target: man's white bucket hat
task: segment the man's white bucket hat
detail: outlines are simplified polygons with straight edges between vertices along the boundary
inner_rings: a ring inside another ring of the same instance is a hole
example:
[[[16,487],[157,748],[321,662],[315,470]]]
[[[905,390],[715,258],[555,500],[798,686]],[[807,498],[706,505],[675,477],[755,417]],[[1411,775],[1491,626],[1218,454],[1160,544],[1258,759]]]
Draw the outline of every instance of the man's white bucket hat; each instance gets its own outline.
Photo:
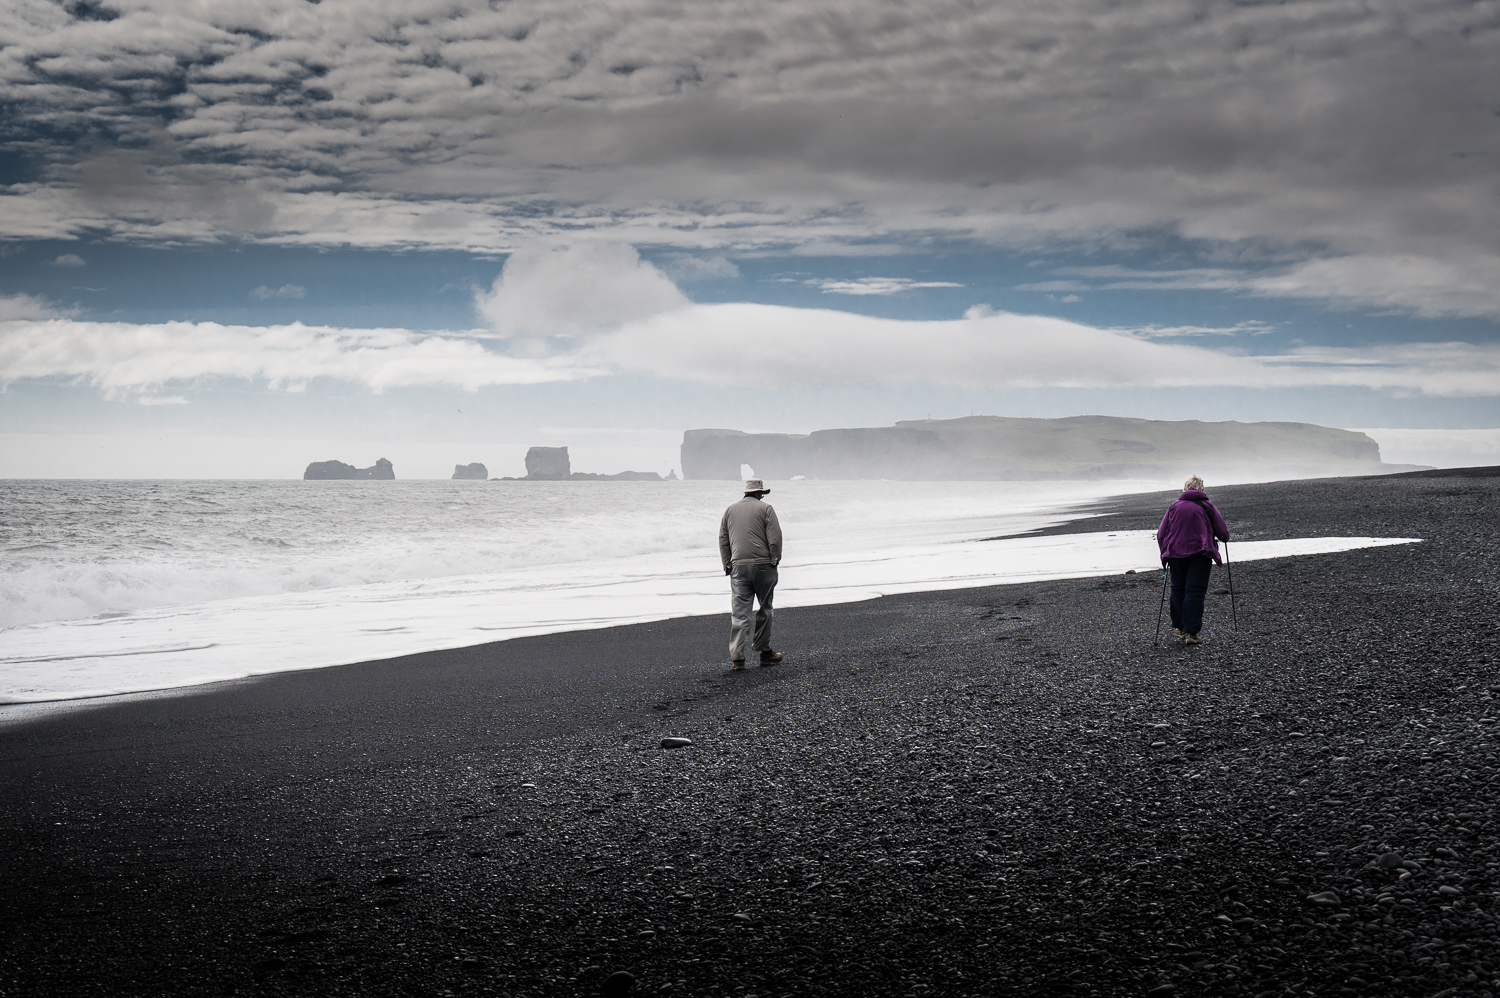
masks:
[[[769,493],[770,489],[766,488],[762,480],[758,479],[749,479],[744,481],[744,488],[743,490],[745,494],[758,493]]]

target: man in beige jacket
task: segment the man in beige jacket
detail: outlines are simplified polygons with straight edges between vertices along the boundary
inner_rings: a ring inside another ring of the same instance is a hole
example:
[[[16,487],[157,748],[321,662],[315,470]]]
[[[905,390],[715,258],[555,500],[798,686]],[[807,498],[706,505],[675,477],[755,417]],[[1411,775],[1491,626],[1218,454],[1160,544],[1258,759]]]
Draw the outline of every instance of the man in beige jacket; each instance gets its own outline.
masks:
[[[768,666],[781,662],[783,655],[771,649],[770,641],[773,613],[772,606],[782,548],[782,534],[774,509],[762,500],[769,491],[760,479],[751,479],[744,482],[744,497],[729,506],[721,520],[719,542],[722,565],[731,582],[731,669],[745,669],[747,649],[759,652],[759,665]],[[753,603],[759,600],[759,610],[752,615]]]

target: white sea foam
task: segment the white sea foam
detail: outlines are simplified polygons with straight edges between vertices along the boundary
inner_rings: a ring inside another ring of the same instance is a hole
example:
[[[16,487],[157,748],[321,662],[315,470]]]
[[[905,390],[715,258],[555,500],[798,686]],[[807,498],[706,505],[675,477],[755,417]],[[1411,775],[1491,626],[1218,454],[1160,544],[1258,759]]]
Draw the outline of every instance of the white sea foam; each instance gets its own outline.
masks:
[[[735,486],[726,482],[627,483],[335,482],[0,482],[7,516],[0,521],[0,627],[250,596],[285,594],[405,580],[484,574],[659,553],[714,550],[718,517]],[[775,496],[784,522],[804,551],[817,544],[858,549],[874,536],[895,547],[918,541],[1029,529],[1058,515],[1059,487],[1037,483],[880,483],[796,482],[777,486]],[[1068,488],[1065,501],[1078,503],[1122,488],[1096,485]]]
[[[728,595],[714,542],[719,513],[733,494],[729,483],[71,483],[4,483],[20,512],[6,531],[7,567],[0,577],[7,619],[18,622],[0,632],[0,703],[52,701],[185,686],[273,672],[322,667],[522,636],[726,611]],[[865,483],[777,482],[774,498],[788,538],[776,603],[781,607],[848,602],[886,594],[1148,570],[1157,562],[1150,531],[995,539],[1065,519],[1058,497],[1073,503],[1128,490],[1119,483],[1060,487],[1038,483]],[[1406,542],[1401,539],[1315,538],[1235,544],[1236,561]]]

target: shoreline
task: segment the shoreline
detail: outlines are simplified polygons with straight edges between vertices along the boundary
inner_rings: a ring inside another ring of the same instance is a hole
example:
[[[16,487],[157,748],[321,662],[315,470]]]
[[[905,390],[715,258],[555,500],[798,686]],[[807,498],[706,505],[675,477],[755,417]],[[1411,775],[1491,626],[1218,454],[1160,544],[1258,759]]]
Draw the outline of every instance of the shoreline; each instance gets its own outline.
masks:
[[[629,970],[647,995],[1148,994],[1356,993],[1485,995],[1500,969],[1500,859],[1495,846],[1500,687],[1499,468],[1486,475],[1305,482],[1213,489],[1237,538],[1400,526],[1425,543],[1237,565],[1239,630],[1230,630],[1225,596],[1211,596],[1205,645],[1151,644],[1159,585],[1155,577],[1116,576],[924,593],[777,613],[781,667],[725,674],[726,614],[545,636],[380,662],[268,676],[207,692],[141,700],[0,730],[0,839],[11,862],[0,898],[0,991],[40,995],[355,994],[596,995],[607,972]],[[1090,522],[1124,529],[1162,506],[1143,495]],[[1392,850],[1417,867],[1406,880],[1378,860]],[[663,752],[662,736],[692,737],[693,747]]]
[[[133,613],[19,626],[8,632],[4,694],[0,696],[0,725],[15,724],[73,703],[80,709],[139,694],[161,694],[269,675],[473,647],[501,640],[722,613],[722,579],[677,554],[625,558],[620,565],[562,565],[484,576],[455,575],[144,609]],[[1115,530],[1063,544],[1058,539],[1100,529],[1096,509],[1139,503],[1142,493],[1125,492],[1001,515],[1000,519],[1041,522],[1043,526],[985,538],[952,524],[949,536],[847,553],[818,542],[786,564],[778,598],[780,609],[862,601],[892,595],[1109,575],[1155,568],[1154,549],[1147,530]],[[1413,542],[1421,538],[1306,538],[1254,541],[1239,550],[1244,561],[1295,554],[1322,554],[1352,546]],[[1167,494],[1147,492],[1153,505]]]
[[[1064,523],[1015,535],[960,542],[902,553],[902,560],[914,565],[924,560],[941,565],[948,574],[929,579],[830,587],[807,584],[802,565],[787,570],[800,585],[783,586],[778,593],[778,610],[824,607],[882,599],[892,596],[1021,585],[1066,579],[1083,579],[1157,571],[1151,531],[1079,532]],[[361,660],[316,662],[202,679],[186,678],[174,684],[117,690],[85,690],[23,699],[21,693],[0,694],[0,726],[22,722],[30,714],[106,703],[123,698],[161,696],[285,673],[330,668],[472,648],[528,637],[648,624],[669,620],[718,615],[707,607],[723,604],[722,593],[694,593],[679,611],[646,611],[599,619],[553,620],[543,624],[506,627],[488,626],[480,630],[514,631],[510,636],[478,641],[435,640],[420,647]],[[1238,550],[1238,560],[1248,562],[1287,557],[1308,558],[1354,550],[1423,542],[1421,537],[1302,537],[1248,542]],[[1077,557],[1078,548],[1047,543],[1047,539],[1078,536],[1090,563],[1023,573],[995,571],[993,561],[1021,553],[1034,562],[1049,547]],[[968,548],[968,544],[1013,543],[1007,547]],[[112,653],[99,658],[132,657],[141,653]],[[55,661],[59,658],[21,659],[22,663]],[[209,642],[188,651],[214,648]],[[960,564],[969,571],[953,573]],[[167,649],[163,654],[177,654],[179,649]],[[951,553],[955,548],[964,554],[957,558]]]
[[[715,556],[705,549],[701,561],[714,571],[685,571],[681,552],[627,557],[602,569],[577,562],[533,566],[486,575],[462,574],[381,581],[357,586],[250,595],[200,603],[154,605],[122,614],[45,621],[8,627],[12,661],[0,656],[0,666],[24,668],[33,661],[89,662],[104,641],[99,657],[126,671],[107,670],[84,688],[47,690],[42,696],[12,682],[0,698],[0,724],[11,723],[32,705],[60,705],[70,701],[105,702],[112,698],[209,686],[288,671],[333,667],[482,645],[498,640],[720,613],[726,602]],[[244,668],[245,640],[273,623],[300,623],[303,630],[326,631],[330,617],[341,647],[310,650],[281,641],[272,651],[286,662],[274,668]],[[840,554],[824,565],[817,559],[797,575],[808,577],[812,599],[783,584],[782,606],[838,603],[884,595],[873,587],[829,586],[828,572],[846,557]],[[1023,501],[1019,511],[993,515],[1065,522],[1074,515],[1075,505],[1056,504],[1040,516]],[[407,614],[423,634],[392,634],[388,643],[370,638],[369,632],[409,630],[383,627],[391,612]],[[360,606],[379,607],[378,623],[362,612]],[[564,593],[563,605],[546,599],[548,591]],[[896,548],[897,558],[919,549]],[[258,620],[280,613],[287,621]],[[362,642],[358,652],[343,647]],[[183,661],[194,662],[183,675]],[[145,673],[131,676],[130,666]]]

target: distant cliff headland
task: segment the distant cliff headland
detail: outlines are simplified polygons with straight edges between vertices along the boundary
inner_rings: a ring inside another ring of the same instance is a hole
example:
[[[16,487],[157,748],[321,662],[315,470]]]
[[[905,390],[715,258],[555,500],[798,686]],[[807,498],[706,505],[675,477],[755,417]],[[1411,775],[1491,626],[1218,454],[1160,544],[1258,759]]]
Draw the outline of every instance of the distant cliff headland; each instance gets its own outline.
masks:
[[[681,450],[681,465],[685,479],[738,479],[744,463],[763,479],[789,478],[927,480],[1037,480],[1172,479],[1196,472],[1212,478],[1252,476],[1313,477],[1385,473],[1412,470],[1413,466],[1382,464],[1377,443],[1363,433],[1302,423],[1167,421],[1101,416],[1042,419],[974,416],[956,419],[903,421],[887,427],[818,430],[809,434],[755,434],[729,429],[696,429],[685,432]]]
[[[372,467],[360,469],[336,460],[309,463],[304,473],[303,480],[395,480],[392,462],[381,457]]]

